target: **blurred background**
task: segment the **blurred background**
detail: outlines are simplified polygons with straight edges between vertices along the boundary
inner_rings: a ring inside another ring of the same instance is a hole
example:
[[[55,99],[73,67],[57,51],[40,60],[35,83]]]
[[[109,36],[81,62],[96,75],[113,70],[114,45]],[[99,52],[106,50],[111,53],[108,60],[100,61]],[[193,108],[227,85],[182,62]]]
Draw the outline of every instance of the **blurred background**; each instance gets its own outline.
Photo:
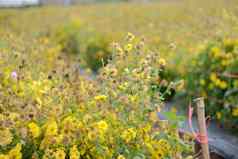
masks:
[[[152,0],[0,0],[0,6],[2,7],[25,6],[43,5],[70,5],[80,3],[87,3],[104,2],[127,2],[131,1],[132,2],[148,2]]]

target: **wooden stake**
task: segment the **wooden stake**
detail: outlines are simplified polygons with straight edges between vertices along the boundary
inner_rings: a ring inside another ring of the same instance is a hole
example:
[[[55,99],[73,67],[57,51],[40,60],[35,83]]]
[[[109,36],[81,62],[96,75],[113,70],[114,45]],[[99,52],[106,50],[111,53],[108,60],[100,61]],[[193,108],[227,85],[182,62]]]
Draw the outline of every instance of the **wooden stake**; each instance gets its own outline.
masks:
[[[204,140],[207,141],[207,142],[202,142],[201,144],[203,156],[203,159],[210,159],[209,147],[208,142],[207,132],[206,124],[205,113],[205,109],[204,98],[198,98],[195,100],[197,107],[197,113],[198,123],[199,133]]]

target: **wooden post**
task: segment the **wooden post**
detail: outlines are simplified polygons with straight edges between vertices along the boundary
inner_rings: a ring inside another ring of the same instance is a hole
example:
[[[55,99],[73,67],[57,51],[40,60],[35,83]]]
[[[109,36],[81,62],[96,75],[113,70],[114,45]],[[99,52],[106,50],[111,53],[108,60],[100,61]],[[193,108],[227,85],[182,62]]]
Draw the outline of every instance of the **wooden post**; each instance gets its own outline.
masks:
[[[195,99],[195,100],[197,107],[197,113],[198,123],[199,133],[203,139],[201,139],[208,142],[203,142],[202,141],[201,145],[203,157],[203,159],[210,159],[210,157],[208,141],[207,131],[206,124],[205,113],[205,109],[204,98],[199,98]]]

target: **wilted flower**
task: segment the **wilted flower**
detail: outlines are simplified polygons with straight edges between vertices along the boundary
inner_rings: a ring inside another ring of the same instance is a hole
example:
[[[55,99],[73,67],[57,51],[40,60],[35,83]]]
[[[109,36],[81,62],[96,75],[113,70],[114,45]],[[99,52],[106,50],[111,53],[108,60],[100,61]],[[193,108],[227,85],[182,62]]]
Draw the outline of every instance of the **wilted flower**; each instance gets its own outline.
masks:
[[[133,40],[134,40],[135,37],[132,33],[128,32],[127,35],[126,39],[130,42]]]

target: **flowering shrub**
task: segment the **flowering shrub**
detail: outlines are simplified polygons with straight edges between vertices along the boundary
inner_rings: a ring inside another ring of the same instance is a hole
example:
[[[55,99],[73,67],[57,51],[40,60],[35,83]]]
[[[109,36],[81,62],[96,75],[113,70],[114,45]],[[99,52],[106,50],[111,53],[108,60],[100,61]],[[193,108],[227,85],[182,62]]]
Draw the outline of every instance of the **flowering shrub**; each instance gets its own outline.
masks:
[[[237,100],[238,94],[238,69],[237,71],[238,63],[238,41],[234,39],[225,39],[212,43],[208,44],[194,60],[193,65],[190,70],[190,74],[188,82],[188,89],[193,95],[197,95],[206,96],[208,105],[207,112],[215,118],[222,122],[229,122],[233,125],[236,125],[238,122],[238,104]]]
[[[72,21],[65,24],[57,28],[54,34],[56,35],[53,35],[55,40],[62,46],[64,52],[66,52],[70,54],[76,54],[80,53],[79,33],[81,28],[81,24],[79,20],[78,19],[76,20],[72,20]]]
[[[114,46],[112,57],[104,67],[99,71],[99,75],[97,80],[91,80],[83,76],[79,76],[79,66],[75,60],[66,57],[64,53],[61,53],[62,47],[53,44],[45,37],[28,41],[18,38],[13,34],[1,36],[8,45],[0,48],[0,94],[0,159],[19,159],[23,158],[42,159],[52,159],[107,158],[123,159],[128,158],[150,158],[157,159],[162,158],[182,158],[186,156],[191,149],[189,141],[180,139],[176,125],[169,125],[157,118],[157,112],[163,105],[162,99],[164,94],[153,89],[153,84],[156,83],[158,87],[163,79],[159,76],[164,69],[165,65],[165,60],[159,57],[158,53],[150,51],[145,45],[143,40],[136,39],[132,34],[128,34],[127,38],[122,45],[115,43]]]
[[[107,59],[109,58],[111,54],[110,47],[110,38],[95,31],[87,29],[88,26],[83,26],[78,19],[75,19],[70,22],[56,29],[55,33],[54,38],[62,47],[64,52],[68,53],[69,54],[74,54],[78,55],[82,66],[87,67],[96,72],[100,68],[102,67],[103,63],[105,64],[107,63]]]
[[[82,59],[86,62],[87,67],[91,68],[94,71],[98,71],[102,66],[107,64],[109,57],[110,59],[111,54],[110,47],[109,48],[110,44],[109,39],[108,39],[102,35],[95,33],[94,33],[92,37],[88,40],[84,56]]]

